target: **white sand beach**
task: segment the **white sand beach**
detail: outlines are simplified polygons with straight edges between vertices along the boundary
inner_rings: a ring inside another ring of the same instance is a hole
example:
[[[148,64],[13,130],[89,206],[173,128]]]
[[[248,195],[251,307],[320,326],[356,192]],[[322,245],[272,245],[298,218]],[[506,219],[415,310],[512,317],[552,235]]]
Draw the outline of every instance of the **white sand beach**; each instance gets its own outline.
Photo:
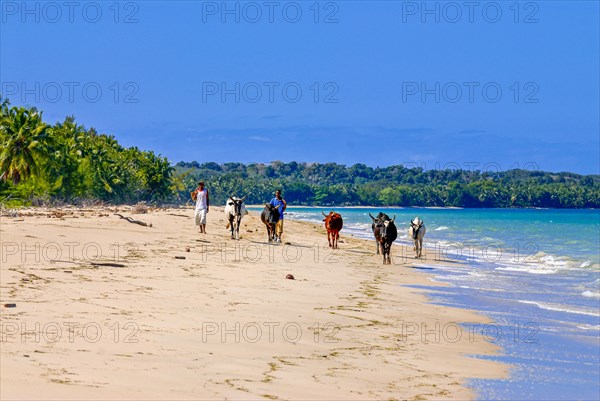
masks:
[[[132,207],[54,210],[28,209],[1,219],[0,322],[2,326],[0,395],[2,399],[198,399],[363,400],[367,399],[462,400],[476,397],[464,382],[470,378],[505,378],[508,366],[470,356],[495,354],[501,350],[472,333],[458,332],[460,322],[487,322],[486,318],[471,311],[429,304],[427,294],[404,285],[434,284],[424,271],[412,267],[421,262],[409,257],[384,266],[372,242],[349,237],[342,229],[338,252],[329,251],[324,227],[286,220],[283,244],[269,245],[259,216],[252,212],[242,220],[241,241],[230,240],[222,211],[213,207],[208,215],[208,234],[200,235],[193,223],[193,209],[154,209],[145,214],[133,214]],[[153,225],[148,228],[119,219],[115,212]]]

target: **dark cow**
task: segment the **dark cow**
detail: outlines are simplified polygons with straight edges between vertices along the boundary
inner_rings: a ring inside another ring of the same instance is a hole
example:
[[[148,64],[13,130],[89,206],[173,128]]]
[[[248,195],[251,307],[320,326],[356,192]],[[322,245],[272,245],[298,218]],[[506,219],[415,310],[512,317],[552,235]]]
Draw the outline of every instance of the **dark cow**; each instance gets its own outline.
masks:
[[[395,219],[395,215],[392,220],[384,221],[383,226],[381,230],[381,234],[383,253],[383,263],[391,264],[391,260],[390,256],[392,243],[397,239],[397,229],[394,223]],[[385,261],[387,256],[387,262]]]
[[[325,227],[327,231],[329,246],[334,249],[338,249],[338,245],[339,233],[343,226],[343,220],[340,214],[331,211],[327,216],[323,211],[322,214],[326,218],[322,220],[325,222]]]
[[[228,220],[227,228],[231,228],[231,238],[240,240],[239,231],[242,217],[246,214],[246,211],[244,203],[246,196],[242,198],[238,198],[233,196],[230,196],[227,201],[225,208],[225,213]]]
[[[268,241],[269,243],[273,241],[277,242],[276,229],[276,225],[280,218],[280,215],[277,207],[270,204],[266,204],[264,209],[261,214],[261,221],[266,225],[268,237]]]
[[[397,229],[394,223],[396,216],[391,220],[385,213],[379,213],[376,219],[370,214],[369,214],[373,221],[373,229],[377,244],[377,251],[381,247],[383,258],[383,264],[391,264],[390,252],[392,243],[397,239]]]
[[[376,253],[380,255],[380,242],[381,228],[383,225],[383,221],[387,221],[391,220],[387,214],[380,212],[377,217],[373,217],[369,212],[369,215],[372,220],[372,229],[376,242]]]

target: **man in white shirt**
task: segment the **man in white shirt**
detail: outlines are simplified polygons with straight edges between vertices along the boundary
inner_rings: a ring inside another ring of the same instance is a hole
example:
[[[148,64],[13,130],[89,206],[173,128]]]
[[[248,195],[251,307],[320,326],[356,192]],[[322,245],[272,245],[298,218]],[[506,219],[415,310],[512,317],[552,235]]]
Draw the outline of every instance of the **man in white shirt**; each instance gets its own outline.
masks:
[[[195,216],[195,224],[199,226],[200,230],[200,233],[206,234],[206,215],[209,211],[209,197],[208,190],[204,188],[204,182],[200,181],[196,190],[192,192],[192,198],[196,201]]]

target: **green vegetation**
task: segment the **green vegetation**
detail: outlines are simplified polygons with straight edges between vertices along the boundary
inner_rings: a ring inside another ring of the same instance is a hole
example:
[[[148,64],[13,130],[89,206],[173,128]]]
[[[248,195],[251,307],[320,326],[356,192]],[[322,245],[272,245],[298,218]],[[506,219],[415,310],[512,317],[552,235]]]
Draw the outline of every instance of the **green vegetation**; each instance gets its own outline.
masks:
[[[166,158],[135,148],[123,148],[112,136],[100,135],[92,128],[88,129],[76,123],[74,117],[68,117],[62,122],[51,126],[43,122],[42,113],[34,108],[11,107],[7,99],[0,102],[0,201],[9,199],[8,204],[26,204],[48,202],[65,202],[76,203],[85,200],[100,200],[115,203],[145,201],[168,201],[177,189],[177,179],[173,175],[173,168]]]
[[[583,176],[571,173],[555,173],[521,170],[512,170],[495,173],[460,170],[424,170],[420,168],[406,168],[400,165],[378,168],[372,168],[362,164],[356,164],[350,167],[333,163],[284,163],[276,161],[268,164],[214,163],[180,162],[174,167],[178,175],[187,174],[184,180],[189,188],[200,178],[206,181],[214,199],[221,204],[229,194],[241,196],[248,194],[247,203],[258,204],[270,200],[275,188],[282,188],[287,202],[296,205],[349,205],[497,207],[600,208],[600,175]]]
[[[281,188],[288,203],[295,205],[342,205],[508,207],[600,208],[600,176],[520,170],[489,172],[458,170],[426,170],[399,165],[379,168],[358,164],[349,167],[333,163],[285,163],[277,161],[265,164],[179,162],[173,167],[166,158],[149,151],[122,147],[113,136],[99,134],[92,128],[77,124],[74,117],[67,117],[63,122],[52,125],[43,122],[42,113],[34,108],[11,106],[8,100],[0,101],[0,201],[6,205],[53,203],[80,203],[86,200],[99,200],[112,203],[132,203],[142,201],[161,203],[183,203],[189,201],[189,192],[201,178],[210,190],[212,203],[223,204],[229,195],[248,196],[247,204],[260,204],[271,199],[276,188]]]

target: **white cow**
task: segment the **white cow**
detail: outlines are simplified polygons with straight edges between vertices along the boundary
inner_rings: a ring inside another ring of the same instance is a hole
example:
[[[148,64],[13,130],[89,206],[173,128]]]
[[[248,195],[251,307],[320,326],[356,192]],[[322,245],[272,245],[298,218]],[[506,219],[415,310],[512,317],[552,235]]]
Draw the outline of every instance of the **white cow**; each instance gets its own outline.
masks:
[[[238,198],[233,196],[230,196],[227,201],[225,208],[225,214],[228,221],[227,228],[231,228],[231,238],[240,240],[239,231],[242,217],[247,213],[244,203],[246,196],[242,198]]]
[[[421,257],[423,241],[426,232],[426,228],[423,221],[419,217],[415,217],[411,222],[410,228],[408,233],[410,238],[414,241],[414,246],[413,250],[415,251],[415,258],[420,258]]]

